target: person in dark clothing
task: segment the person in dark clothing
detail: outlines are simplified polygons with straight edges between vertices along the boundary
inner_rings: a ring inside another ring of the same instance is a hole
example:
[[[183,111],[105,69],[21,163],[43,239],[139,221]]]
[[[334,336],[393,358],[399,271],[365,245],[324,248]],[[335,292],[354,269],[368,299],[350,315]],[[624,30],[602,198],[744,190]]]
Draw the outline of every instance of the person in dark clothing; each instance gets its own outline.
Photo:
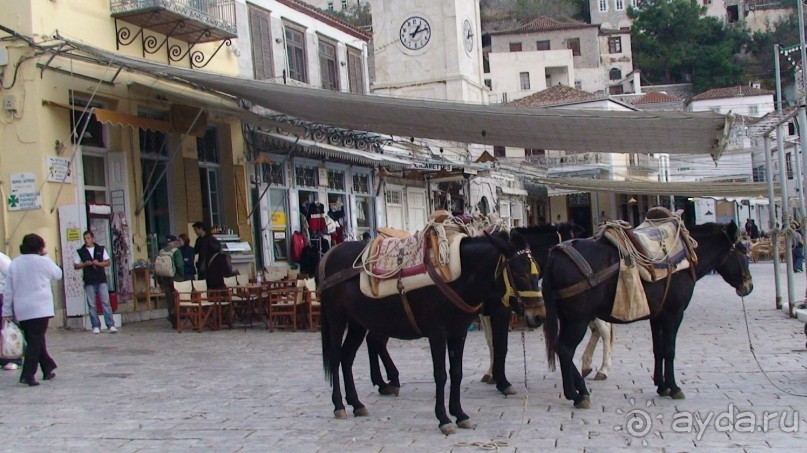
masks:
[[[190,239],[188,235],[184,233],[180,233],[179,238],[182,242],[182,246],[179,247],[181,253],[183,257],[184,266],[183,271],[185,281],[194,279],[195,275],[195,271],[194,258],[195,254],[194,247],[190,246]]]
[[[214,243],[218,243],[217,239],[211,234],[209,226],[202,222],[196,222],[192,225],[197,236],[197,237],[194,247],[194,253],[198,256],[196,264],[198,279],[206,279],[206,271],[208,263],[215,252],[212,249]]]
[[[215,241],[210,248],[213,253],[207,265],[207,272],[205,277],[208,289],[212,290],[223,289],[227,288],[224,282],[224,278],[232,276],[236,274],[232,267],[230,255],[222,252],[221,242]]]
[[[96,298],[100,300],[103,309],[104,321],[110,333],[117,333],[110,301],[106,271],[106,267],[111,266],[111,261],[107,251],[103,246],[94,243],[94,233],[88,230],[83,233],[84,245],[78,249],[74,259],[74,269],[82,269],[87,304],[93,334],[100,334],[100,322],[96,307]]]

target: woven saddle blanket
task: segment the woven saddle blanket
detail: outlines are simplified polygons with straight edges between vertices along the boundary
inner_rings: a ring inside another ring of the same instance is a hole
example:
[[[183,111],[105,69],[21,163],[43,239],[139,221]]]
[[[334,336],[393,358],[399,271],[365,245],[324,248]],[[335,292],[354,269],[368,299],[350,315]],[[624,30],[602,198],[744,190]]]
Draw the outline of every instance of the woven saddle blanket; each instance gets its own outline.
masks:
[[[360,287],[363,294],[371,298],[382,298],[399,294],[398,285],[399,279],[405,292],[435,284],[426,270],[425,259],[429,259],[437,272],[446,282],[454,281],[461,276],[460,245],[461,241],[466,235],[447,227],[440,234],[433,226],[411,236],[405,237],[392,237],[382,234],[365,247],[361,257],[363,270],[360,275]]]
[[[652,282],[667,278],[668,275],[688,268],[697,262],[697,256],[694,249],[696,245],[689,235],[680,218],[665,208],[653,208],[648,213],[646,220],[634,229],[624,222],[608,222],[602,225],[596,236],[604,236],[619,249],[624,261],[629,261],[629,265],[638,265],[641,280]],[[638,257],[638,260],[630,257]]]

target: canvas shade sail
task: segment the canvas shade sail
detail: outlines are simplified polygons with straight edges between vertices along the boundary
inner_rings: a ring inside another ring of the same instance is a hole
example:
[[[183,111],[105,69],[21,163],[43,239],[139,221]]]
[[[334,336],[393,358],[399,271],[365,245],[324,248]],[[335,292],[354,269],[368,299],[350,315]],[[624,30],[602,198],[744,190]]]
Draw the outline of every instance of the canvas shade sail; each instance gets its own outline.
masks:
[[[59,56],[90,59],[97,62],[187,83],[251,101],[266,108],[302,119],[344,128],[392,135],[525,148],[561,150],[571,153],[595,152],[628,153],[710,154],[717,158],[722,152],[731,118],[712,112],[627,112],[511,107],[409,99],[370,95],[361,95],[287,85],[179,68],[124,56],[72,41],[64,40],[76,50]]]
[[[640,195],[669,195],[695,197],[746,197],[767,196],[767,183],[733,182],[705,182],[701,181],[679,182],[631,181],[620,181],[577,178],[534,178],[535,182],[541,183],[556,189],[583,192],[611,192]],[[779,184],[775,183],[775,190],[779,191]]]

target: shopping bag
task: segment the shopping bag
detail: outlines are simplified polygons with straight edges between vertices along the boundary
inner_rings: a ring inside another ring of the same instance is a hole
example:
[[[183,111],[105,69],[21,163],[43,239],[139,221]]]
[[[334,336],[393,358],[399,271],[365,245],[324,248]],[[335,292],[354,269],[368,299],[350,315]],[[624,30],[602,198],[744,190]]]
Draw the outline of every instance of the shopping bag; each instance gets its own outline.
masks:
[[[623,259],[620,264],[617,287],[613,306],[611,316],[622,321],[632,321],[650,315],[650,311],[647,299],[640,279],[638,267],[635,263],[627,263]]]
[[[0,358],[10,360],[14,360],[22,358],[24,349],[24,337],[22,332],[17,325],[8,319],[5,319],[2,324],[2,331],[0,334]]]

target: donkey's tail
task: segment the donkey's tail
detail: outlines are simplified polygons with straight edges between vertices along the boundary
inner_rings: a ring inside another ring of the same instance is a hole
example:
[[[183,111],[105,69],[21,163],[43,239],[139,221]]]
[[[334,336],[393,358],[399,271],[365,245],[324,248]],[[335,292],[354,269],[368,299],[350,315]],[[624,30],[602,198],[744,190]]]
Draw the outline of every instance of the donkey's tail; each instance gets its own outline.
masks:
[[[557,348],[559,341],[558,335],[559,333],[557,305],[553,292],[553,271],[556,254],[550,250],[543,270],[542,285],[542,291],[546,312],[546,318],[544,324],[544,332],[546,348],[548,366],[550,370],[555,371],[556,363]]]

